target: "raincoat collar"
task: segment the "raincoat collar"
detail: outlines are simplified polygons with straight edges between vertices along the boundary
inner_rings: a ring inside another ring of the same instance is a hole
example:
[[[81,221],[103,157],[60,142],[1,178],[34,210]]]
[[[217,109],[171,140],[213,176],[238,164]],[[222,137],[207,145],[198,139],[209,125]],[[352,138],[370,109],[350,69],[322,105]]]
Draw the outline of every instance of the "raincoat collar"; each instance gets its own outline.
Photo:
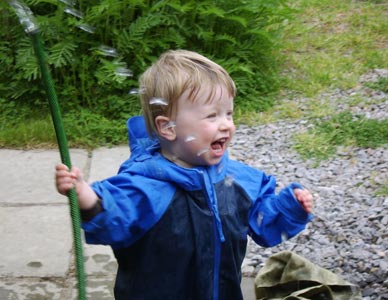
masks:
[[[212,184],[224,179],[226,175],[226,165],[229,159],[227,151],[222,159],[218,164],[210,166],[199,166],[192,168],[188,168],[182,167],[168,160],[160,154],[160,145],[159,141],[156,137],[150,138],[147,132],[143,116],[136,116],[131,118],[127,121],[129,145],[131,152],[131,157],[122,166],[120,171],[128,171],[161,181],[172,182],[186,190],[198,190],[203,188],[205,175]],[[140,162],[138,165],[134,162]]]

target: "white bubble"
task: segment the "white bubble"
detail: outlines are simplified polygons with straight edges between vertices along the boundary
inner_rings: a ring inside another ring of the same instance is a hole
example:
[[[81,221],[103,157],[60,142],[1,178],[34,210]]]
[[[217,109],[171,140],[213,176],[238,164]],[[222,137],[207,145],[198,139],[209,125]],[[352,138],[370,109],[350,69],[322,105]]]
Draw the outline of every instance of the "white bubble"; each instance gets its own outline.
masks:
[[[159,105],[166,106],[168,105],[168,101],[163,98],[155,97],[154,97],[150,99],[149,104],[152,105]]]
[[[224,182],[225,186],[229,187],[233,185],[234,181],[234,178],[233,177],[228,175],[227,177],[226,175]]]
[[[108,46],[102,45],[97,49],[99,54],[107,56],[117,57],[119,56],[117,50],[114,48]]]
[[[81,19],[82,18],[84,17],[83,13],[81,11],[71,8],[68,7],[64,9],[64,13],[65,12],[71,15]]]
[[[209,151],[209,148],[207,148],[200,150],[197,154],[197,156],[200,156],[204,154]]]
[[[139,94],[143,94],[145,93],[145,89],[143,88],[144,89],[134,88],[130,90],[129,93],[129,94],[134,95]]]
[[[80,24],[78,25],[77,26],[77,27],[84,31],[92,34],[95,33],[95,29],[94,27],[87,24]]]
[[[197,138],[193,135],[190,135],[186,137],[185,142],[190,142],[195,140]]]
[[[165,129],[172,128],[176,126],[176,123],[174,121],[170,121],[162,127]]]
[[[117,76],[128,77],[132,77],[133,75],[132,71],[130,69],[123,67],[118,67],[117,69],[116,67],[115,73]]]
[[[38,26],[32,12],[28,6],[23,3],[21,3],[18,1],[9,1],[9,3],[13,8],[19,19],[19,21],[23,27],[25,32],[28,33],[32,33],[38,31]]]
[[[75,1],[71,0],[58,0],[61,2],[65,4],[70,6],[74,6],[75,5]]]
[[[288,240],[289,238],[287,233],[286,232],[282,232],[281,234],[281,238],[282,242],[284,242]]]
[[[260,228],[261,225],[264,217],[262,212],[259,212],[257,219],[257,223]]]
[[[317,295],[318,298],[324,300],[330,300],[331,298],[332,297],[329,298],[326,293],[321,293]]]
[[[352,285],[351,286],[351,290],[354,295],[357,295],[359,292],[360,291],[358,286]]]

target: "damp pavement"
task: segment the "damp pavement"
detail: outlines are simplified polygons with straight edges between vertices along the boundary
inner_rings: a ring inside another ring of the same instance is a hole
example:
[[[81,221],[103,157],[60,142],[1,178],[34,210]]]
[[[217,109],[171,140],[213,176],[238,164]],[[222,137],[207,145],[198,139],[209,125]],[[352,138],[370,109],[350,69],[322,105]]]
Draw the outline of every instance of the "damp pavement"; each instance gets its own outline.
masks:
[[[60,160],[58,150],[20,150],[0,149],[0,244],[0,300],[77,300],[78,296],[71,222],[68,199],[56,192],[54,184],[54,167]],[[84,244],[83,248],[85,265],[87,299],[98,300],[113,300],[113,286],[117,265],[110,248],[106,246]],[[70,150],[72,164],[81,168],[86,179],[90,182],[108,177],[115,174],[119,166],[130,155],[127,145],[113,148],[100,148],[90,152],[79,149]],[[245,300],[255,300],[254,293],[253,277],[244,277],[242,284]]]

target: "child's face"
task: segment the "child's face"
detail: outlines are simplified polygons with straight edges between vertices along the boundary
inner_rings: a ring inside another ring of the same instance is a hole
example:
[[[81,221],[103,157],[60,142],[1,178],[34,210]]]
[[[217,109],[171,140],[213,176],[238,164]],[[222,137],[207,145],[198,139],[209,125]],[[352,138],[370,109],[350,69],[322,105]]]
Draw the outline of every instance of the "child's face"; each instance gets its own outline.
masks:
[[[171,152],[172,160],[179,165],[186,167],[192,167],[198,165],[213,165],[219,163],[227,148],[235,132],[235,126],[233,120],[233,98],[223,86],[217,86],[211,100],[207,101],[208,97],[212,90],[210,86],[204,86],[198,93],[194,101],[188,99],[189,92],[184,92],[179,99],[175,121],[175,128],[176,138],[172,143]]]

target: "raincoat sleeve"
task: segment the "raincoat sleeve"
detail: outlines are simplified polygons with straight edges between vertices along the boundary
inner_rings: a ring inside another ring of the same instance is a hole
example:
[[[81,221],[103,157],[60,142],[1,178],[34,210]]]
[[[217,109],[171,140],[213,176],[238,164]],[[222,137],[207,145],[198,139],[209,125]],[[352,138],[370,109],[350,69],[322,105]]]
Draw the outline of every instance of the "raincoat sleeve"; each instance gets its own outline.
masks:
[[[256,243],[265,247],[272,247],[296,235],[305,228],[307,223],[312,219],[312,215],[305,212],[303,208],[295,197],[293,190],[297,188],[303,189],[301,185],[296,183],[291,184],[282,190],[276,195],[275,193],[276,181],[274,177],[265,175],[263,172],[260,177],[262,185],[258,195],[254,198],[254,202],[249,214],[250,235]]]
[[[162,216],[166,210],[174,194],[174,189],[164,183],[137,175],[132,175],[128,173],[121,173],[117,175],[100,182],[93,183],[92,187],[100,199],[102,199],[102,211],[89,221],[82,224],[84,230],[87,243],[109,245],[115,248],[126,247],[132,244],[144,235]]]

